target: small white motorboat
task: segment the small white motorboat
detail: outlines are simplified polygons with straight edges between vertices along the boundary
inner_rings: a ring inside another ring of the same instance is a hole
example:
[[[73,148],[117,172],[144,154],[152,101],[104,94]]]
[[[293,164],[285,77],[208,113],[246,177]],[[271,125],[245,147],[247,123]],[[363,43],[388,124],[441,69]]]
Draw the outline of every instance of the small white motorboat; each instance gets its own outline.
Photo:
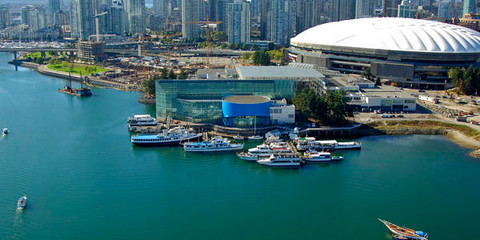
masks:
[[[17,202],[17,209],[19,210],[23,210],[26,206],[27,202],[27,198],[24,194],[24,196],[20,197]]]
[[[238,134],[237,135],[233,137],[233,139],[239,141],[243,141],[245,138],[242,136]]]
[[[3,128],[2,133],[4,134],[8,134],[9,133],[8,128]]]
[[[264,139],[263,136],[258,135],[255,135],[248,137],[249,140],[254,141],[260,141]]]

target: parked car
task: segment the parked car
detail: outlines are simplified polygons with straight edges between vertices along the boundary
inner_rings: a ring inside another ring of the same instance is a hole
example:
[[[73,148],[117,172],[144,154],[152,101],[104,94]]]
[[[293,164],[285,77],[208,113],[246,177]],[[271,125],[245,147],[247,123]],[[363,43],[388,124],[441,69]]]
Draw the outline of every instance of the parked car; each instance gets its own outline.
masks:
[[[384,118],[389,118],[389,115],[385,114],[380,117]]]
[[[397,115],[398,118],[404,118],[404,116],[402,115]]]

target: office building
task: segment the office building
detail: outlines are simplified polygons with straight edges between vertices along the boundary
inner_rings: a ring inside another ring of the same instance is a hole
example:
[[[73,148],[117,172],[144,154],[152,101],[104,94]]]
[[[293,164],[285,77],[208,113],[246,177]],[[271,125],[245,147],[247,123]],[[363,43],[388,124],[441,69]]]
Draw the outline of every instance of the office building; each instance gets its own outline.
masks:
[[[250,5],[248,2],[241,0],[235,0],[235,3],[228,3],[228,42],[233,44],[246,43],[250,43],[250,29],[251,21],[250,17],[251,12]]]
[[[92,0],[71,0],[71,26],[72,36],[81,40],[88,40],[89,35],[95,35],[95,21],[93,17],[95,13],[95,5],[96,1]]]
[[[271,12],[270,35],[270,40],[276,44],[283,45],[288,45],[290,40],[294,33],[294,29],[296,25],[296,1],[292,0],[271,0]]]
[[[343,20],[354,19],[356,14],[355,9],[355,0],[332,0],[331,5],[329,5],[330,9],[330,17],[331,21],[339,21]]]
[[[372,17],[374,16],[375,6],[377,1],[373,0],[357,0],[356,3],[356,9],[355,18],[361,18]]]
[[[3,29],[10,25],[10,16],[8,7],[4,6],[0,6],[0,29]]]
[[[397,15],[398,10],[399,0],[382,0],[382,12],[384,17],[396,17]]]
[[[124,0],[124,5],[126,13],[127,19],[128,31],[133,34],[138,33],[144,33],[146,30],[146,13],[145,0]]]
[[[464,0],[463,3],[463,15],[470,13],[475,13],[475,0]]]
[[[114,34],[120,36],[124,36],[127,31],[127,17],[123,2],[121,1],[113,1],[111,5],[109,6],[107,10],[107,14],[105,15],[106,21],[106,33],[110,34]]]
[[[202,0],[182,0],[182,37],[185,39],[199,39],[201,32],[200,28],[201,24],[195,22],[202,21],[206,21],[205,16],[205,2]]]
[[[296,23],[295,32],[297,33],[302,32],[307,29],[317,25],[320,23],[318,21],[320,13],[318,11],[318,5],[320,1],[318,0],[303,0],[301,1],[297,1],[297,6]]]
[[[411,18],[415,17],[415,13],[416,11],[409,3],[405,3],[405,1],[401,1],[403,2],[399,5],[398,4],[398,9],[397,16],[403,18]]]
[[[60,11],[61,7],[61,0],[48,0],[47,10],[48,18],[48,24],[54,24],[54,18],[55,20],[54,14],[58,11]]]

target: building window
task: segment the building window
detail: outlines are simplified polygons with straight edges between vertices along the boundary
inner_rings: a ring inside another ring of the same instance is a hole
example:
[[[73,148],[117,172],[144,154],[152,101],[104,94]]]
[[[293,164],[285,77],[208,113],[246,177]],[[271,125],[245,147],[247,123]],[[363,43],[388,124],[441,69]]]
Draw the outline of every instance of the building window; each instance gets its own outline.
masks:
[[[289,113],[288,118],[294,118],[295,115],[294,114],[290,114]]]

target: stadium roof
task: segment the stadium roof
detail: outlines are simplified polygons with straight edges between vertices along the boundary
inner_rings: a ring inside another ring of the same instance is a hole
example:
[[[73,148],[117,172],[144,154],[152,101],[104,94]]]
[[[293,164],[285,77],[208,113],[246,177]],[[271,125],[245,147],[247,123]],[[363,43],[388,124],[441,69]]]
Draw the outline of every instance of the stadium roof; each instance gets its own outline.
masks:
[[[345,47],[367,49],[379,49],[391,51],[421,52],[440,53],[480,53],[480,33],[464,27],[433,21],[404,18],[365,18],[363,19],[358,19],[327,23],[309,29],[303,32],[291,39],[291,45],[299,47],[318,48],[325,46]]]

